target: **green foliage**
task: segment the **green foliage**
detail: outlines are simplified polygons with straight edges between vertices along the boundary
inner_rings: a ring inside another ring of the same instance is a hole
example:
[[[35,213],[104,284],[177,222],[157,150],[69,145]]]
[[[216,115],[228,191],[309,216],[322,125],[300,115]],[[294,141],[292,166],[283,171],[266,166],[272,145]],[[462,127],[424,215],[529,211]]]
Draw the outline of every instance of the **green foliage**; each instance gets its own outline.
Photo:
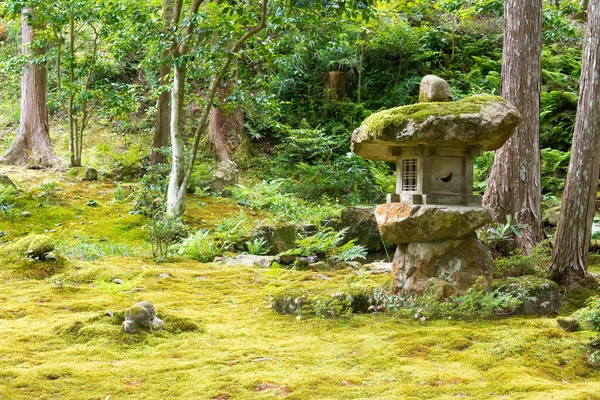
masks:
[[[142,272],[131,280],[121,279],[121,283],[117,283],[112,280],[108,281],[104,280],[97,280],[93,282],[93,288],[104,294],[108,295],[112,300],[114,305],[119,311],[124,312],[135,301],[133,301],[136,296],[136,290],[140,285],[146,273],[147,272]]]
[[[317,232],[315,235],[305,237],[297,240],[295,249],[289,250],[279,255],[293,255],[306,257],[311,255],[321,257],[335,264],[344,262],[353,261],[360,258],[365,259],[367,254],[367,250],[364,246],[355,244],[356,238],[342,244],[348,228],[344,229],[340,231],[336,231],[329,227],[325,227]]]
[[[270,249],[268,246],[265,246],[267,243],[266,239],[262,238],[255,238],[254,240],[245,242],[246,245],[248,250],[248,253],[254,255],[264,255],[269,253]]]
[[[526,275],[534,275],[540,277],[545,277],[548,265],[551,259],[551,252],[550,239],[540,243],[533,249],[529,255],[524,255],[518,250],[507,257],[502,257],[494,259],[494,269],[493,274],[494,278],[501,278],[516,277]]]
[[[437,319],[441,318],[465,320],[487,318],[504,315],[509,315],[520,306],[522,301],[510,294],[507,294],[496,291],[489,293],[480,291],[475,288],[471,288],[462,296],[457,295],[452,296],[445,300],[440,300],[430,293],[420,296],[410,298],[400,299],[401,306],[396,313],[399,317],[424,321],[428,319]]]
[[[250,186],[240,185],[235,186],[232,190],[234,199],[240,204],[254,210],[260,210],[267,211],[273,214],[274,219],[284,222],[317,222],[323,219],[338,215],[341,210],[339,205],[330,203],[326,198],[321,204],[313,204],[287,193],[283,189],[285,180],[276,180],[268,182],[264,181]]]
[[[213,235],[208,230],[199,230],[199,231],[185,239],[174,247],[181,256],[201,262],[212,262],[215,257],[222,254],[226,249],[225,244]]]
[[[594,331],[600,331],[600,297],[593,297],[588,300],[586,308],[581,309],[578,313],[578,320],[581,326],[585,326]]]
[[[570,149],[574,126],[578,99],[577,94],[573,92],[552,91],[550,92],[543,92],[541,96],[540,113],[540,144],[542,148],[550,148],[559,150],[565,152]]]
[[[557,149],[543,148],[545,149],[541,149],[541,180],[543,193],[559,193],[564,188],[567,171],[571,153],[568,151],[564,152]]]
[[[59,244],[58,249],[64,254],[73,259],[89,261],[94,261],[107,256],[111,256],[130,257],[139,254],[139,252],[127,245],[119,243],[110,243],[105,241],[95,242],[83,239],[72,243],[63,243]]]
[[[526,225],[520,224],[512,225],[513,220],[511,215],[506,215],[506,223],[492,222],[488,227],[484,227],[481,231],[479,237],[482,242],[488,246],[489,246],[495,243],[513,240],[514,236],[520,237],[522,236],[520,232]]]

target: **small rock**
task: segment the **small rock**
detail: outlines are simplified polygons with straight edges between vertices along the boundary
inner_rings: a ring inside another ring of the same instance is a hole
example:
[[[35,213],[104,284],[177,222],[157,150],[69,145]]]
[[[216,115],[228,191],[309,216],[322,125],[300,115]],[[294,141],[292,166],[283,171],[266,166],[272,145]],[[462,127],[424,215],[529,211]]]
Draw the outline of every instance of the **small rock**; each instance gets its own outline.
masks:
[[[118,278],[114,278],[112,282],[116,284],[120,285],[122,284],[122,280]]]
[[[579,323],[577,319],[573,317],[558,317],[557,320],[558,325],[562,328],[567,332],[575,332],[581,329]]]
[[[315,274],[314,277],[322,280],[332,280],[332,278],[327,276],[323,274],[318,273],[320,274]]]
[[[68,177],[75,179],[79,179],[85,181],[96,181],[98,177],[98,174],[96,170],[92,168],[82,167],[73,167],[68,170]]]
[[[552,207],[548,209],[544,212],[544,217],[543,219],[546,224],[553,226],[557,226],[558,224],[559,218],[560,216],[561,206],[555,206],[557,207]]]
[[[14,188],[17,188],[16,184],[5,174],[0,174],[0,185],[5,186],[5,187],[10,186]]]
[[[234,266],[251,267],[266,268],[270,268],[273,263],[279,262],[279,258],[274,256],[245,255],[244,255],[240,255],[232,257],[227,256],[223,257],[218,257],[214,259],[214,262],[225,266]]]
[[[161,279],[165,279],[170,278],[170,275],[166,273],[162,273],[157,276]]]
[[[452,101],[452,94],[448,83],[443,79],[435,75],[425,75],[420,84],[419,102],[447,102]]]
[[[237,168],[237,164],[232,161],[223,161],[218,164],[211,183],[211,190],[216,193],[221,194],[224,192],[227,187],[237,184],[239,172]]]
[[[252,238],[259,238],[265,240],[265,247],[269,249],[269,255],[275,255],[296,248],[296,239],[297,229],[295,225],[291,224],[281,224],[279,225],[263,225],[255,229],[252,233]]]
[[[150,302],[142,301],[133,305],[133,306],[126,310],[125,315],[125,319],[123,323],[123,328],[125,332],[132,334],[138,333],[139,330],[147,330],[153,327],[164,325],[164,322],[156,317],[154,306]]]
[[[317,262],[309,264],[309,269],[313,270],[314,271],[327,271],[331,270],[331,266],[326,262],[324,261],[320,261],[318,262]]]
[[[308,270],[309,268],[310,262],[308,258],[304,257],[300,257],[296,259],[294,263],[294,268],[298,270]]]
[[[378,274],[391,273],[392,269],[392,263],[384,262],[374,262],[372,263],[363,265],[363,268],[368,270],[372,272],[374,274]]]

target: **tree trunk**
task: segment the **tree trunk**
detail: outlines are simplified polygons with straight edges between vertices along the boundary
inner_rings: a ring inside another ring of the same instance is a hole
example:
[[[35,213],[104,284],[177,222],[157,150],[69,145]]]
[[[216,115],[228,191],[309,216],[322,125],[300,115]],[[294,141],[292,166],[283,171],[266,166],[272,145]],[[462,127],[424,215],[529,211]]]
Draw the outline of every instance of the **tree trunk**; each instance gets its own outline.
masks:
[[[183,131],[183,123],[182,119],[186,70],[186,66],[183,62],[180,67],[175,64],[173,85],[171,93],[171,103],[170,130],[172,153],[172,167],[167,195],[167,215],[172,216],[181,216],[185,210],[185,203],[186,185],[182,185],[185,175],[185,153]]]
[[[154,135],[151,152],[149,160],[150,165],[154,165],[166,163],[167,157],[163,149],[169,145],[170,133],[170,115],[169,102],[171,95],[170,91],[163,91],[159,96],[157,107],[157,115],[155,125]],[[163,7],[164,33],[168,33],[171,25],[171,20],[173,16],[173,0],[164,0]],[[162,55],[162,62],[159,73],[159,84],[163,85],[167,83],[166,79],[170,72],[170,65],[168,61],[169,51],[165,50]]]
[[[556,235],[552,262],[549,268],[550,277],[563,286],[572,287],[587,279],[587,259],[589,250],[600,167],[600,0],[589,1],[587,12],[589,17],[584,42],[579,96],[577,114],[575,123],[571,156]]]
[[[45,66],[30,61],[22,77],[21,107],[20,124],[14,142],[4,157],[0,158],[1,162],[13,165],[19,165],[36,164],[44,166],[52,166],[58,164],[59,160],[52,148],[49,135],[49,130],[47,100],[47,71]],[[39,56],[44,54],[44,49],[31,48],[35,38],[35,33],[32,24],[33,10],[25,7],[22,11],[22,53],[26,56],[30,55]]]
[[[212,150],[219,161],[233,161],[234,157],[242,162],[247,161],[249,154],[249,141],[244,128],[243,111],[239,106],[231,110],[222,108],[212,107],[209,116],[208,137],[208,141]],[[219,103],[223,104],[224,99],[230,94],[230,86],[220,85],[217,96]]]
[[[519,0],[505,0],[505,22],[502,76],[502,96],[517,107],[521,113],[522,119],[514,134],[501,149],[497,150],[483,203],[493,209],[499,221],[505,222],[507,214],[513,215],[515,223],[527,225],[522,232],[522,237],[515,237],[516,246],[527,253],[539,242],[544,239],[540,213],[541,190],[540,177],[539,120],[541,59],[541,18],[542,0],[525,1]]]
[[[157,107],[157,115],[151,152],[149,161],[151,165],[155,165],[165,163],[167,160],[167,155],[161,150],[165,148],[169,145],[170,129],[170,115],[169,102],[171,95],[170,91],[162,91],[159,97]],[[168,64],[160,67],[160,85],[164,84],[164,80],[168,75],[170,71]]]
[[[328,98],[335,101],[342,101],[345,97],[347,92],[348,82],[347,74],[342,71],[330,71],[328,73],[327,80]]]

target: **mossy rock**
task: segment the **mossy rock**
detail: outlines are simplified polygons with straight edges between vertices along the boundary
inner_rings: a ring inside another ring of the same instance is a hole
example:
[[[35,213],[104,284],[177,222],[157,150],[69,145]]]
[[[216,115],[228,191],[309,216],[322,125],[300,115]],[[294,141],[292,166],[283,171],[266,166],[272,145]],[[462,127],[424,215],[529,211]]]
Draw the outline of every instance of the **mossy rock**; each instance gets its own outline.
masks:
[[[252,233],[252,238],[260,238],[266,241],[265,247],[269,248],[269,255],[276,255],[295,248],[296,246],[296,237],[297,229],[294,224],[282,224],[278,225],[264,225],[256,228]]]
[[[353,313],[366,313],[370,311],[372,303],[372,289],[366,288],[358,288],[334,292],[315,292],[293,288],[291,289],[285,289],[273,296],[271,303],[273,310],[281,314],[302,315],[308,315],[324,317],[342,317],[347,316]]]
[[[53,239],[47,235],[29,235],[7,245],[0,249],[0,269],[20,277],[43,279],[51,276],[63,270],[69,263],[67,258],[57,252],[55,244]]]
[[[356,154],[369,159],[391,161],[396,161],[396,157],[387,152],[390,145],[414,146],[421,145],[465,147],[471,145],[479,145],[485,150],[494,150],[500,148],[512,134],[520,121],[520,114],[516,108],[500,97],[486,94],[468,97],[455,102],[427,102],[385,110],[371,115],[352,134],[352,149]]]
[[[68,170],[68,177],[72,179],[77,179],[87,181],[96,181],[98,178],[98,174],[96,170],[92,168],[84,167],[73,167]]]
[[[559,285],[550,280],[531,275],[525,275],[525,276],[509,278],[494,283],[494,289],[501,293],[509,294],[517,298],[522,302],[521,306],[514,311],[514,314],[523,315],[554,315],[561,309],[561,295]]]

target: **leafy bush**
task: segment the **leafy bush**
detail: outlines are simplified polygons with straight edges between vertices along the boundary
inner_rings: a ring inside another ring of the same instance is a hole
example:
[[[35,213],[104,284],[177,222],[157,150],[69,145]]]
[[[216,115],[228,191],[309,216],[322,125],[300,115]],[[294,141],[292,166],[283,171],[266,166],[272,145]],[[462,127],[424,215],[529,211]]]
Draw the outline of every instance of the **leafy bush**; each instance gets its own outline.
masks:
[[[501,257],[494,260],[494,269],[493,274],[494,278],[501,278],[516,277],[526,275],[534,275],[540,277],[546,276],[546,270],[551,258],[551,253],[550,240],[539,243],[531,252],[530,255],[524,255],[518,250],[507,257]]]
[[[437,298],[430,293],[420,296],[403,299],[401,299],[402,306],[398,308],[396,314],[404,318],[415,319],[423,321],[427,319],[445,318],[454,319],[470,319],[489,318],[502,315],[509,315],[520,306],[521,300],[509,294],[501,293],[497,291],[486,293],[471,287],[463,296],[452,296],[445,300],[441,300]]]
[[[564,188],[567,171],[570,158],[570,151],[565,152],[555,149],[545,148],[541,150],[541,175],[542,193],[558,193]]]
[[[483,228],[479,236],[481,241],[488,246],[501,242],[512,241],[514,236],[522,237],[520,231],[526,226],[521,224],[512,225],[513,220],[511,215],[506,215],[506,223],[493,222],[488,226]]]
[[[252,241],[246,241],[245,243],[247,247],[248,251],[249,254],[256,255],[262,255],[266,254],[270,251],[269,247],[265,246],[267,243],[266,239],[262,238],[256,238]]]
[[[222,254],[226,249],[224,243],[216,238],[207,230],[199,230],[198,232],[186,238],[180,243],[173,247],[179,254],[186,258],[192,259],[201,262],[212,262],[215,257]]]
[[[343,241],[348,228],[338,231],[333,230],[331,227],[325,227],[314,235],[305,237],[298,240],[296,248],[280,254],[282,255],[311,256],[325,257],[327,261],[336,263],[352,261],[358,258],[366,258],[367,250],[364,246],[355,244],[356,239],[351,240],[342,245],[339,244]]]
[[[330,203],[325,198],[322,204],[316,204],[307,202],[283,191],[282,187],[286,181],[280,179],[269,182],[264,181],[250,186],[238,185],[233,188],[233,198],[240,204],[254,210],[268,211],[273,214],[274,219],[284,222],[284,221],[310,223],[316,223],[323,219],[330,218],[339,215],[341,208],[339,205]]]
[[[585,326],[594,331],[600,331],[600,297],[592,297],[587,301],[587,306],[579,311],[578,316],[578,320],[581,326]]]

